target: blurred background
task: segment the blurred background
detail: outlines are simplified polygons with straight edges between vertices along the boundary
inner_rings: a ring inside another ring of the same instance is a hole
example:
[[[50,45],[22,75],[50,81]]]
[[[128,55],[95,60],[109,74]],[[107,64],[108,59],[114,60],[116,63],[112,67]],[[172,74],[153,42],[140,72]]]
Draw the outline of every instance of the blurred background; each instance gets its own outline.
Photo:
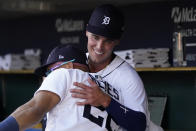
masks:
[[[39,86],[41,80],[33,74],[35,68],[42,64],[50,51],[56,46],[60,44],[73,44],[78,46],[87,52],[86,45],[87,40],[85,34],[86,25],[92,11],[97,6],[106,3],[110,3],[119,7],[125,15],[125,31],[122,37],[121,42],[115,49],[115,53],[124,59],[134,67],[141,77],[144,83],[149,99],[152,118],[162,126],[165,130],[172,131],[196,131],[196,50],[196,0],[70,0],[0,0],[0,118],[1,120],[7,116],[19,106],[31,98]]]

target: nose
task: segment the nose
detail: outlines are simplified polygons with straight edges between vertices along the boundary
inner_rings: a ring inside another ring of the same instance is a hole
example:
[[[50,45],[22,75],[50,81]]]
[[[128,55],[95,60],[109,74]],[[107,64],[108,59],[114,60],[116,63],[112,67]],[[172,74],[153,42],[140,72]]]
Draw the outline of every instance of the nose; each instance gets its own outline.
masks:
[[[97,49],[101,50],[103,48],[104,42],[101,40],[100,39],[97,43],[96,48],[97,46]]]

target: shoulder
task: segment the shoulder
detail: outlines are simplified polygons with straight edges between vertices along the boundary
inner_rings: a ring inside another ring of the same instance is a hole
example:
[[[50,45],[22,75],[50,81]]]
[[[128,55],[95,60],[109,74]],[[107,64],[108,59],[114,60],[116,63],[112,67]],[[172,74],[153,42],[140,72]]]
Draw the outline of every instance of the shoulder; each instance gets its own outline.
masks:
[[[70,81],[80,82],[85,80],[89,77],[89,73],[87,72],[85,72],[79,69],[69,69],[61,68],[63,69],[58,69],[58,72],[60,72],[60,74],[62,77],[66,77],[67,80]]]
[[[48,77],[52,76],[57,75],[69,74],[69,73],[68,69],[62,68],[58,68],[60,69],[57,69],[51,72],[48,76]]]
[[[86,78],[88,75],[88,73],[78,69],[72,69],[60,68],[55,70],[47,76],[46,79],[49,79],[53,81],[56,80],[63,80],[67,79],[67,81],[73,81],[78,79],[82,79],[84,77]]]
[[[43,82],[46,83],[44,82],[51,83],[57,83],[61,81],[65,81],[71,79],[71,73],[68,69],[62,68],[58,68],[60,69],[57,69],[53,71],[45,78]]]
[[[112,75],[113,73],[112,77],[117,79],[120,80],[121,82],[117,82],[122,84],[123,82],[124,84],[127,85],[140,85],[142,88],[143,84],[143,83],[139,75],[133,67],[125,61],[118,56],[116,56],[115,61],[117,61],[113,63],[119,63],[119,66],[117,67],[116,68],[113,72]],[[124,81],[122,82],[121,79],[122,80]]]
[[[67,71],[69,74],[70,75],[73,77],[84,76],[82,77],[87,76],[88,76],[88,72],[85,72],[79,69],[67,69]]]
[[[124,76],[131,76],[129,75],[138,77],[138,74],[134,68],[128,63],[124,60],[118,56],[115,56],[117,57],[113,60],[116,62],[113,62],[113,66],[114,65],[118,64],[120,66],[116,67],[115,73],[116,72],[117,74],[117,72]]]
[[[53,72],[48,75],[48,77],[55,76],[64,76],[76,74],[84,74],[84,72],[78,69],[72,69],[60,68],[53,71]]]

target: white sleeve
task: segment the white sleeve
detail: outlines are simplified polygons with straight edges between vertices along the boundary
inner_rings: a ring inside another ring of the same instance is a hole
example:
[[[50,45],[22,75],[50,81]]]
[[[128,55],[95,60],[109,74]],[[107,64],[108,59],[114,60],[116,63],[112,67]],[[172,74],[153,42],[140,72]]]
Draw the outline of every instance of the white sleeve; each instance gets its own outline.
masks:
[[[56,94],[60,97],[61,100],[66,96],[69,83],[70,83],[70,79],[69,72],[65,69],[61,69],[63,68],[59,69],[58,69],[52,72],[46,77],[38,90],[37,90],[35,94],[39,91],[43,90],[52,92]]]
[[[131,71],[126,73],[128,74],[124,74],[124,78],[123,79],[128,81],[124,81],[123,85],[120,86],[124,89],[120,90],[122,91],[123,101],[124,101],[123,104],[124,105],[133,110],[142,112],[146,114],[147,112],[147,99],[146,94],[143,83],[138,74],[133,70],[129,70]],[[123,75],[122,76],[123,78]]]

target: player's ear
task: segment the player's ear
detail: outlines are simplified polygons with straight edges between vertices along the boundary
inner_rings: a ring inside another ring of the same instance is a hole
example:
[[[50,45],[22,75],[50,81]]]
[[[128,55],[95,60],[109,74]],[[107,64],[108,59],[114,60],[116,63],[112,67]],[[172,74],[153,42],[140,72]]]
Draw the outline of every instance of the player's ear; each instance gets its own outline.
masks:
[[[115,40],[114,41],[115,46],[118,45],[119,45],[120,41],[119,39]]]
[[[88,37],[89,32],[87,30],[86,33],[86,37]]]

